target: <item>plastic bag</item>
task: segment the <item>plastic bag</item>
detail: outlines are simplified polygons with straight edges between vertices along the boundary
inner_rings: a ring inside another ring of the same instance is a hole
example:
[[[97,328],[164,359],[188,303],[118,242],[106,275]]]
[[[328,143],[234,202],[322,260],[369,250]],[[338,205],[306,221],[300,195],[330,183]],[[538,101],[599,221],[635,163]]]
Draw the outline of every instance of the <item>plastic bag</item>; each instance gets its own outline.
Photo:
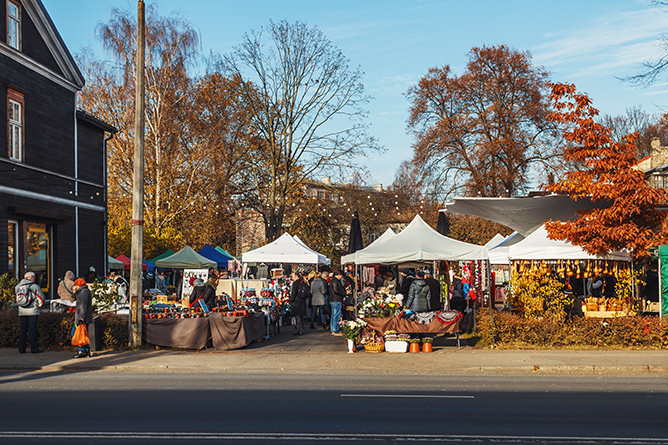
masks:
[[[89,339],[86,324],[78,325],[72,338],[71,343],[73,346],[77,346],[79,347],[91,344]]]

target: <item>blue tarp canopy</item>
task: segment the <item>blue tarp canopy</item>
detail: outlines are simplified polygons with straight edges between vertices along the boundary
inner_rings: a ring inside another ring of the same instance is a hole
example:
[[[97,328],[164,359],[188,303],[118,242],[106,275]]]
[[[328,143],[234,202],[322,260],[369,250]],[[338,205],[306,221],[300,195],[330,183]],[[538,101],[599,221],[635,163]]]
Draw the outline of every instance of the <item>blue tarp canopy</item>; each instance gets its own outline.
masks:
[[[154,270],[156,266],[152,263],[145,259],[143,260],[143,264],[147,267],[149,271],[153,271]]]
[[[219,252],[226,256],[228,256],[230,260],[234,259],[236,258],[224,249],[221,247],[216,247],[215,249]]]
[[[198,253],[208,259],[216,262],[219,268],[228,268],[228,261],[234,259],[224,254],[217,250],[213,247],[207,243]]]

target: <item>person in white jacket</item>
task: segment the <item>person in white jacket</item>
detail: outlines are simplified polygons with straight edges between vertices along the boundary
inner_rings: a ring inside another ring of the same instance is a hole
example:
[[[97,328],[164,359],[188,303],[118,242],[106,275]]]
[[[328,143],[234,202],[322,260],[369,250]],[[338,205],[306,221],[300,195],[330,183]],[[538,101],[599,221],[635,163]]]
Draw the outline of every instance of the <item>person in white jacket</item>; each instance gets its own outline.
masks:
[[[27,287],[33,296],[32,300],[28,306],[24,307],[19,306],[20,331],[18,349],[20,353],[25,353],[27,347],[26,342],[28,336],[29,338],[31,353],[39,353],[44,352],[38,347],[37,325],[40,309],[43,305],[45,301],[44,295],[39,285],[35,283],[35,272],[29,271],[25,273],[24,277],[15,288],[16,293]]]

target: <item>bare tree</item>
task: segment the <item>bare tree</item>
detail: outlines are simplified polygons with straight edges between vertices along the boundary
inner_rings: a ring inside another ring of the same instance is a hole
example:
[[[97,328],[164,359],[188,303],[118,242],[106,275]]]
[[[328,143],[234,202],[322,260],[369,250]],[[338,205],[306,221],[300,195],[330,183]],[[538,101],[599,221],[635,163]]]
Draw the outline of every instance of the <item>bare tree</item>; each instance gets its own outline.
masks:
[[[290,23],[283,21],[279,23],[270,22],[268,28],[245,35],[242,43],[230,54],[223,57],[222,64],[227,72],[240,81],[241,95],[249,107],[252,122],[259,142],[255,149],[248,151],[245,169],[245,181],[241,190],[243,201],[263,215],[267,240],[273,240],[280,236],[289,195],[297,190],[305,180],[319,172],[336,168],[361,168],[353,162],[369,150],[378,150],[374,139],[367,134],[362,105],[368,101],[361,79],[362,75],[360,68],[351,69],[349,60],[316,28],[310,28],[302,22]]]

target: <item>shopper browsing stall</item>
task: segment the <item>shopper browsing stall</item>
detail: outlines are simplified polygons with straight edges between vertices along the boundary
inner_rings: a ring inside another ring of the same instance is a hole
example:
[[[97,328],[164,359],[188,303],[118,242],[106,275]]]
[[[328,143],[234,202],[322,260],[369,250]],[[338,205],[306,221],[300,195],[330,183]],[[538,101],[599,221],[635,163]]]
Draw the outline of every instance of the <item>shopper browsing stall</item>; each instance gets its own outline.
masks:
[[[342,336],[343,335],[340,331],[339,321],[341,320],[341,314],[343,302],[346,294],[342,281],[344,275],[342,270],[337,270],[333,278],[330,283],[329,290],[329,299],[332,311],[330,325],[332,335]]]
[[[75,327],[85,323],[87,329],[89,324],[92,323],[92,296],[85,280],[81,278],[74,281],[74,299],[76,300],[75,321]],[[90,357],[90,345],[84,345],[82,346],[77,346],[77,353],[74,358]],[[73,327],[72,336],[75,330]]]
[[[408,296],[405,307],[413,312],[427,312],[431,310],[431,304],[430,300],[431,296],[429,286],[425,280],[423,271],[419,271],[416,279],[413,280],[409,289]]]
[[[297,332],[293,335],[303,335],[303,318],[306,313],[306,307],[307,303],[306,301],[310,293],[309,286],[305,281],[303,275],[298,272],[293,272],[292,277],[293,277],[293,281],[290,298],[290,310],[291,314],[295,319]]]

